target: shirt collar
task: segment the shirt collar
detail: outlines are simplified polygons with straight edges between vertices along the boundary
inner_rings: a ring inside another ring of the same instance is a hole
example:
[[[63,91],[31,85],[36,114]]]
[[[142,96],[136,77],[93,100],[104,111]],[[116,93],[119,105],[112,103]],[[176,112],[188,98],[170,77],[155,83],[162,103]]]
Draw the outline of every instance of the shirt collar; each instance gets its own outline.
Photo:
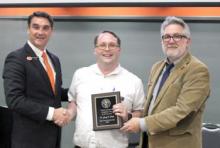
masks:
[[[28,44],[32,49],[36,55],[38,57],[42,57],[43,52],[46,52],[45,48],[44,51],[41,50],[35,46],[28,40],[27,42]]]
[[[121,68],[120,63],[112,72],[104,76],[118,75],[116,74],[119,74],[122,70],[122,66]],[[94,64],[93,66],[93,70],[96,74],[100,75],[104,75],[103,74],[99,68],[97,64]]]
[[[184,55],[175,61],[174,60],[173,64],[176,65],[186,56],[188,52],[186,53],[184,54],[186,55]],[[168,58],[166,58],[165,61],[166,64],[171,64]]]

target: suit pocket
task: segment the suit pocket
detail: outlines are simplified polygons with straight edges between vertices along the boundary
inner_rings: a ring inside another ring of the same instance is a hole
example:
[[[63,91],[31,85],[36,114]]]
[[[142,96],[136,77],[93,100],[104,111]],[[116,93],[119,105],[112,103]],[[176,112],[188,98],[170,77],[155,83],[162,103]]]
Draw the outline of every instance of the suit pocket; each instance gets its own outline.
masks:
[[[172,129],[169,131],[169,135],[172,136],[182,135],[187,134],[192,135],[193,133],[193,129]]]

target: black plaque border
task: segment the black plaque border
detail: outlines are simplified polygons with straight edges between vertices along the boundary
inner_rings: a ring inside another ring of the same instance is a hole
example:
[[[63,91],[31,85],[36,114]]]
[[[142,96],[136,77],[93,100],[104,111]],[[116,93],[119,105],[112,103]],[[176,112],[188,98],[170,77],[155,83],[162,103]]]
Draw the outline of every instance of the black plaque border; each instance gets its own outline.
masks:
[[[114,92],[109,92],[105,93],[93,94],[91,96],[92,102],[92,106],[93,122],[93,129],[94,131],[103,130],[117,129],[121,128],[123,123],[122,124],[122,120],[121,118],[117,116],[117,123],[115,124],[105,125],[99,126],[97,123],[97,111],[96,102],[97,98],[101,98],[104,97],[102,98],[113,96],[115,96],[116,101],[114,102],[119,103],[121,102],[120,92],[118,91]]]

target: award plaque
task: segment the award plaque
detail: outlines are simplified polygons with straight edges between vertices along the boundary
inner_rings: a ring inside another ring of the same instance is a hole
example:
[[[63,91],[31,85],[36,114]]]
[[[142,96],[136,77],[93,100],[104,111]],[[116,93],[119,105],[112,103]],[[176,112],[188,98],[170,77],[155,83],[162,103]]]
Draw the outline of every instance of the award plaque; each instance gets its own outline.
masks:
[[[118,91],[116,92],[110,92],[106,93],[92,94],[91,99],[92,99],[92,103],[93,121],[93,129],[94,131],[101,130],[105,130],[116,129],[122,127],[122,119],[114,114],[113,111],[113,105],[121,102],[120,92]]]

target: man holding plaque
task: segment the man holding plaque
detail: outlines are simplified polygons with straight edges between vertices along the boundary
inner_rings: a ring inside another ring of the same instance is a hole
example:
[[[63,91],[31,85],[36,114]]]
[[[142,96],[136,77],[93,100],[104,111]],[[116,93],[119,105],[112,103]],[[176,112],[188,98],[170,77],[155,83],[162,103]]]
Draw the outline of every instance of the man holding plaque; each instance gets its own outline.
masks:
[[[121,48],[120,49],[121,43],[120,38],[114,33],[110,31],[103,31],[95,37],[94,42],[95,46],[94,51],[96,58],[96,64],[91,65],[91,66],[78,69],[74,74],[73,79],[68,94],[70,104],[69,102],[68,108],[74,112],[76,120],[75,121],[74,146],[77,147],[96,148],[94,147],[109,148],[115,147],[120,148],[124,148],[128,146],[128,135],[119,130],[120,126],[114,126],[115,122],[117,124],[117,120],[114,116],[120,117],[125,123],[131,115],[138,117],[141,115],[145,97],[141,80],[136,76],[119,65],[119,60]]]
[[[144,109],[144,118],[134,118],[128,121],[121,130],[128,132],[136,132],[140,130],[142,131],[140,146],[142,148],[202,148],[202,136],[201,134],[202,118],[204,112],[205,104],[210,92],[210,80],[207,66],[197,58],[191,55],[189,51],[191,40],[190,30],[188,25],[180,18],[174,17],[167,17],[161,26],[161,38],[162,48],[165,55],[166,59],[160,61],[153,65],[149,79],[147,91],[147,100]],[[169,65],[172,65],[169,71],[169,77],[168,74]],[[167,75],[166,81],[163,79]],[[161,82],[165,82],[161,87]]]

